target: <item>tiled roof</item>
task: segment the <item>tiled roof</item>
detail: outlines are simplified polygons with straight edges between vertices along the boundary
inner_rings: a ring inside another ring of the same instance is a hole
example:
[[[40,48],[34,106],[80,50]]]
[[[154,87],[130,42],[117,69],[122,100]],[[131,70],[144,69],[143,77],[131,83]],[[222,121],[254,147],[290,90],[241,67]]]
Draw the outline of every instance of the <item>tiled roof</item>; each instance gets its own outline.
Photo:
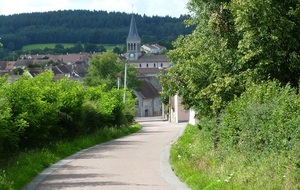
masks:
[[[137,73],[140,75],[155,74],[159,73],[160,72],[162,71],[158,68],[136,68]]]
[[[67,74],[72,72],[64,65],[60,65],[56,67],[62,72],[62,73]]]
[[[7,62],[5,61],[0,61],[0,70],[5,70],[7,66]]]
[[[144,97],[142,98],[148,99],[152,98],[159,97],[159,93],[155,87],[146,79],[144,79],[142,84],[141,86],[141,90],[138,92]]]
[[[133,63],[149,63],[164,62],[168,62],[168,58],[167,55],[164,54],[160,55],[152,55],[154,54],[149,55],[143,54],[145,55],[140,56],[138,60],[132,60],[128,62]]]
[[[20,60],[16,61],[17,62],[13,65],[16,66],[26,66],[26,67],[30,65],[32,62],[31,60]]]
[[[9,61],[8,63],[7,61],[7,65],[5,69],[8,70],[13,70],[14,64],[17,62],[13,61]]]

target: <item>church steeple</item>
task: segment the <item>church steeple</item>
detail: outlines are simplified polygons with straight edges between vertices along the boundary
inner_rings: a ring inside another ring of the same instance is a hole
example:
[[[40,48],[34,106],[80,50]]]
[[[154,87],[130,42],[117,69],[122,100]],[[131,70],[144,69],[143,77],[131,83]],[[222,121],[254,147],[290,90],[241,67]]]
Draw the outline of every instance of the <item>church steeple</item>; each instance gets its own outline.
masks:
[[[135,20],[133,14],[132,14],[130,26],[128,36],[126,41],[127,43],[127,56],[128,60],[137,60],[138,58],[141,54],[140,47],[141,49],[141,40],[139,35],[138,32]]]

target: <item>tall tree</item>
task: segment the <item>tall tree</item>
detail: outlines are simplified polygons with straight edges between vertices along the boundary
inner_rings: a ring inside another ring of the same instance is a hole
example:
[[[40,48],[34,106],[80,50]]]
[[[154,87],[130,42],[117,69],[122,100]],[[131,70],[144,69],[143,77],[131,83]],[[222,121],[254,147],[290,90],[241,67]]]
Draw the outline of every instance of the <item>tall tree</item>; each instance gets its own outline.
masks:
[[[192,16],[186,22],[187,25],[195,25],[195,29],[191,34],[184,36],[180,36],[173,44],[175,49],[168,54],[172,62],[176,64],[161,80],[166,82],[163,84],[164,94],[171,96],[177,93],[183,98],[183,104],[188,107],[196,109],[199,113],[214,116],[216,117],[216,133],[218,125],[218,116],[221,111],[234,97],[238,96],[245,90],[247,82],[257,82],[263,80],[275,79],[279,81],[283,84],[290,83],[294,86],[298,87],[300,72],[299,54],[300,50],[299,40],[300,40],[299,30],[300,24],[300,2],[297,0],[282,1],[278,0],[268,0],[264,1],[256,0],[215,0],[211,1],[205,0],[192,0],[187,4]],[[217,143],[217,135],[215,135],[215,146]]]
[[[266,0],[262,1],[256,0],[233,0],[231,4],[231,10],[234,16],[235,22],[235,27],[241,38],[239,42],[238,51],[241,57],[239,61],[240,66],[245,69],[249,68],[253,70],[259,80],[276,79],[285,84],[290,83],[293,87],[298,87],[298,85],[300,74],[300,36],[299,32],[300,28],[300,0],[287,0],[283,1],[279,0]]]
[[[107,51],[100,55],[94,55],[90,61],[90,65],[89,67],[87,76],[84,79],[85,83],[90,86],[105,85],[107,89],[117,88],[117,84],[118,78],[123,80],[124,82],[124,77],[125,67],[126,61],[119,58],[117,54],[116,54],[111,51]],[[140,83],[136,78],[136,73],[134,67],[127,65],[127,86],[130,88],[134,89],[138,89],[140,84]],[[119,84],[122,85],[122,83]]]

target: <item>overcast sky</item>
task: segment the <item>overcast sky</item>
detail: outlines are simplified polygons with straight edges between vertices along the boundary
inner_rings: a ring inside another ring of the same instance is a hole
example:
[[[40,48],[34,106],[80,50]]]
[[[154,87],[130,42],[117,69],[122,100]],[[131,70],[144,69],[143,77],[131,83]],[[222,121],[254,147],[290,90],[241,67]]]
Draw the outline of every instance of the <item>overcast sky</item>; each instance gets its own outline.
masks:
[[[115,11],[130,13],[134,12],[141,15],[145,14],[148,16],[158,15],[159,16],[164,16],[168,15],[174,17],[178,17],[182,14],[188,13],[186,5],[189,0],[0,0],[0,15],[7,15],[19,13],[42,12],[48,11],[63,10],[75,10],[79,9],[86,10],[102,10],[110,12]]]

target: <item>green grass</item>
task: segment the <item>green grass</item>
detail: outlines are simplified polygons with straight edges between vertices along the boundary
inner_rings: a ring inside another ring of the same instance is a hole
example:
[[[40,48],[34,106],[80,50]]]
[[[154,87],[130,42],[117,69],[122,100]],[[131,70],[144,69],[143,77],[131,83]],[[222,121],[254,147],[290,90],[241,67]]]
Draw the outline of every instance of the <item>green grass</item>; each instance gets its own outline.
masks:
[[[56,44],[58,43],[50,43],[48,44],[35,44],[27,45],[22,48],[22,51],[28,51],[36,49],[42,49],[42,50],[46,48],[54,49]],[[113,50],[114,48],[115,47],[119,47],[121,50],[126,46],[122,44],[123,45],[106,44],[99,44],[97,45],[102,45],[104,46],[106,50]],[[64,47],[65,48],[70,48],[74,46],[74,44],[66,43],[61,43]]]
[[[55,163],[60,160],[77,152],[81,150],[103,142],[122,137],[133,133],[141,129],[141,125],[136,124],[129,127],[118,128],[108,127],[100,130],[92,135],[86,136],[81,137],[69,142],[61,142],[56,144],[50,148],[38,149],[40,150],[27,151],[7,160],[5,166],[0,169],[0,190],[17,190],[21,189],[28,183],[37,175],[44,169]]]
[[[199,129],[195,126],[188,125],[184,134],[179,138],[177,142],[172,145],[171,152],[171,164],[177,176],[193,190],[198,190],[202,189],[209,190],[254,190],[258,189],[271,190],[282,189],[295,190],[300,189],[300,168],[291,164],[290,158],[285,155],[278,153],[269,154],[268,156],[261,155],[257,158],[238,152],[231,152],[222,148],[215,150],[213,148],[213,141],[210,137],[209,133]]]
[[[56,43],[50,43],[48,44],[34,44],[23,46],[22,51],[28,51],[36,49],[40,49],[44,50],[42,49],[47,48],[53,49],[56,47],[54,46],[58,44]],[[64,43],[61,44],[65,47],[63,48],[70,48],[74,46],[74,44]]]

